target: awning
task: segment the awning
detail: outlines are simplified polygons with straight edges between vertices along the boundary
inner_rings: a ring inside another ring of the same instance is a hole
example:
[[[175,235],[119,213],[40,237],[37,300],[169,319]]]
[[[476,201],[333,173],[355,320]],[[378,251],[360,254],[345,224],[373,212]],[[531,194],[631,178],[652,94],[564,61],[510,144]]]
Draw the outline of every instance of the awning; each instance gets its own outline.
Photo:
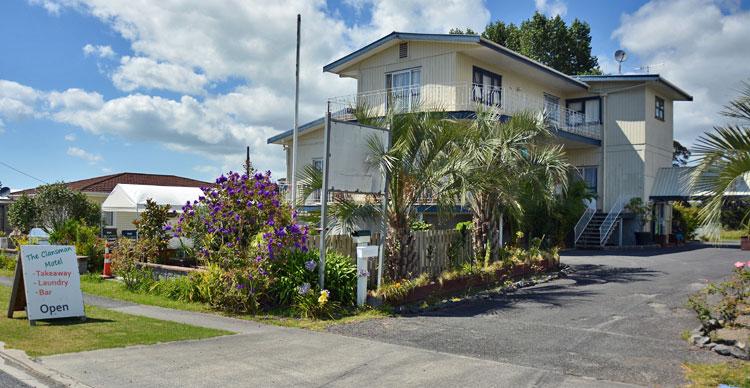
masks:
[[[200,188],[192,187],[164,186],[149,185],[117,184],[114,189],[102,204],[102,211],[119,212],[142,212],[145,208],[147,199],[151,199],[159,205],[169,205],[172,211],[180,211],[187,202],[191,202],[197,199],[204,194]]]
[[[671,167],[658,169],[650,199],[659,201],[700,199],[709,197],[710,193],[693,189],[690,184],[690,177],[694,167]],[[737,179],[733,185],[724,193],[724,197],[750,197],[750,174],[745,174],[741,179]]]

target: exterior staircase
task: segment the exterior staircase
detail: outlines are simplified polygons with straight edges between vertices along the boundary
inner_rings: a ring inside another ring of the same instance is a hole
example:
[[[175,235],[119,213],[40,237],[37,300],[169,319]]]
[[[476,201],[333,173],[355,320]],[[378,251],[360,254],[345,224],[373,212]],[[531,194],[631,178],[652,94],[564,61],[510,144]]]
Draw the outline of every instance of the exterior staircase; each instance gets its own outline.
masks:
[[[611,228],[605,239],[605,244],[600,244],[600,227],[607,217],[609,213],[598,211],[593,215],[576,243],[576,248],[591,249],[601,249],[606,245],[612,234],[618,227]],[[621,217],[618,216],[616,222],[622,222]]]

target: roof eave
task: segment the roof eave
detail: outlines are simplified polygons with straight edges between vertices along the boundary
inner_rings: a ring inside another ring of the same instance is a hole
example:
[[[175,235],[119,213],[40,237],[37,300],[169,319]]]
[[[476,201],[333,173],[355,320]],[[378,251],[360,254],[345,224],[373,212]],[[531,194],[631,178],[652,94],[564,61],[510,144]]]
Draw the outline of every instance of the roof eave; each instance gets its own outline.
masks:
[[[387,35],[339,59],[324,66],[322,71],[326,72],[337,73],[354,60],[383,45],[393,40],[430,41],[446,41],[464,43],[479,43],[480,39],[479,35],[443,34],[407,33],[394,31]]]
[[[587,90],[589,89],[589,85],[585,82],[565,74],[539,62],[507,48],[487,39],[480,37],[480,44],[497,52],[503,54],[540,70],[563,80],[573,85],[581,88]]]

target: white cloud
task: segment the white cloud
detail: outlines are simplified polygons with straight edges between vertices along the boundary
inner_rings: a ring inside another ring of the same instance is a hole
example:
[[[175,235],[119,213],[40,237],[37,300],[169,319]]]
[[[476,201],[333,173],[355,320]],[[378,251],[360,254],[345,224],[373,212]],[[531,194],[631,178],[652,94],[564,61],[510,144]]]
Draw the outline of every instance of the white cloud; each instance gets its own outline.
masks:
[[[139,89],[161,89],[190,94],[200,94],[207,82],[207,77],[202,74],[198,74],[186,67],[169,63],[160,63],[146,57],[130,57],[126,56],[121,58],[121,65],[112,76],[113,83],[118,89],[129,92]]]
[[[429,0],[381,0],[372,2],[372,20],[369,25],[355,26],[352,34],[354,42],[358,45],[369,43],[376,37],[385,35],[393,31],[410,32],[447,33],[450,29],[455,27],[464,28],[468,27],[476,31],[482,31],[490,20],[490,13],[486,8],[481,0],[445,0],[441,1]]]
[[[4,118],[8,120],[17,120],[33,116],[36,110],[36,105],[41,95],[32,88],[13,81],[3,80],[0,79],[0,119]]]
[[[355,92],[356,81],[321,72],[324,65],[394,30],[418,32],[446,32],[453,27],[470,27],[479,31],[490,21],[490,14],[481,0],[357,0],[349,3],[357,7],[370,7],[372,19],[356,26],[347,26],[337,12],[331,12],[326,0],[294,0],[274,3],[263,0],[230,0],[221,2],[198,0],[159,2],[147,0],[45,0],[50,6],[38,0],[34,4],[56,9],[68,8],[97,18],[130,43],[132,54],[123,58],[110,73],[114,85],[131,95],[105,100],[98,92],[73,89],[60,92],[44,92],[44,114],[51,119],[80,127],[94,134],[120,136],[127,140],[150,140],[160,142],[169,150],[198,153],[226,166],[239,166],[244,158],[244,147],[249,144],[253,150],[253,161],[258,168],[283,173],[285,160],[281,147],[266,144],[266,138],[293,126],[294,67],[297,12],[302,14],[302,38],[300,94],[300,119],[303,123],[323,115],[326,98]],[[186,94],[175,100],[147,94],[156,89]],[[228,91],[216,92],[227,81],[237,85]]]
[[[115,58],[116,54],[112,48],[108,45],[98,45],[86,44],[83,48],[84,55],[89,56],[94,55],[100,58]]]
[[[67,155],[83,159],[91,164],[95,164],[103,160],[102,156],[98,154],[93,154],[82,149],[77,147],[69,147],[67,151]]]
[[[76,139],[76,138],[75,134],[68,134],[64,136],[64,140],[71,142],[75,141]]]
[[[535,0],[535,4],[536,10],[548,16],[564,16],[567,12],[567,6],[564,1],[558,0],[551,0],[553,1],[545,0]]]
[[[694,96],[694,102],[675,103],[675,137],[685,144],[691,144],[699,135],[724,121],[717,114],[725,103],[735,96],[740,81],[748,79],[747,65],[750,61],[750,51],[746,49],[750,32],[750,12],[726,6],[725,2],[713,2],[709,0],[688,0],[668,1],[656,0],[646,4],[632,14],[623,15],[620,27],[612,34],[625,50],[636,55],[646,64],[663,63],[656,71]]]

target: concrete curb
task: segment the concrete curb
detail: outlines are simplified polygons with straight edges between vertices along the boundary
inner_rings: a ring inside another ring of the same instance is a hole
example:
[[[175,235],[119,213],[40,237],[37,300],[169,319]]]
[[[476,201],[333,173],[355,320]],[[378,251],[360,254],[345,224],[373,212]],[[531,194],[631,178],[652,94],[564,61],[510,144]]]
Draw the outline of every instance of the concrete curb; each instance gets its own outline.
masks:
[[[24,374],[32,377],[35,381],[31,381],[24,379],[19,379],[23,382],[31,386],[38,387],[62,387],[91,388],[91,387],[49,368],[31,359],[24,351],[13,349],[6,349],[3,342],[0,340],[0,358],[7,364]]]

